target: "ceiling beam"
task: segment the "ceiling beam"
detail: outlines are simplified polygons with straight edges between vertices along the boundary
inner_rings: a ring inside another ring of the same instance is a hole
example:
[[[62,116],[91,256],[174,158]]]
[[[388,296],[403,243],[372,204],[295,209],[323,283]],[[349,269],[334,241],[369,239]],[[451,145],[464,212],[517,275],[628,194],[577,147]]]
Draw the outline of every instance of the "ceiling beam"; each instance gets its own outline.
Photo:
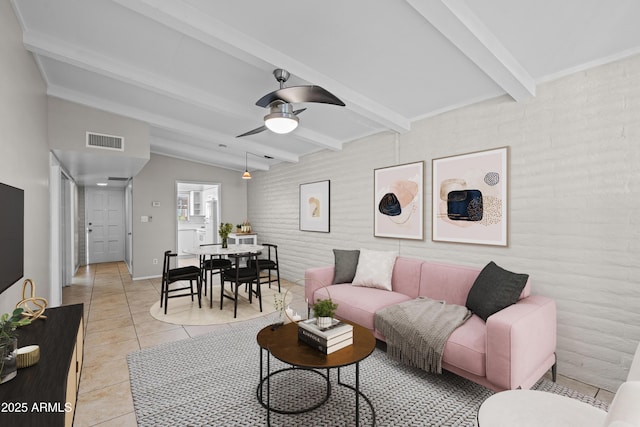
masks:
[[[219,97],[152,72],[134,67],[125,62],[119,61],[90,52],[77,45],[72,45],[60,40],[55,40],[32,31],[24,32],[23,39],[25,47],[30,51],[37,55],[49,58],[137,87],[171,98],[189,105],[193,105],[211,112],[229,117],[241,118],[253,121],[256,116],[248,114],[248,107],[228,99]],[[302,138],[318,146],[332,150],[336,150],[336,144],[342,144],[319,133],[309,132]],[[226,135],[230,138],[235,136]]]
[[[158,94],[220,114],[253,120],[254,116],[245,113],[247,107],[205,92],[198,88],[192,87],[149,71],[134,67],[124,62],[108,57],[102,56],[78,46],[31,31],[26,31],[23,36],[23,41],[26,48],[33,53],[46,57],[138,87],[145,89]]]
[[[153,153],[160,154],[189,161],[193,161],[210,165],[216,165],[224,168],[237,170],[241,171],[245,169],[245,155],[240,156],[213,151],[205,147],[193,146],[189,146],[189,152],[195,156],[196,160],[192,157],[185,157],[183,150],[176,150],[176,142],[168,139],[155,136],[151,136],[151,150]],[[247,159],[247,165],[250,170],[261,170],[266,171],[270,168],[268,164],[254,159]]]
[[[325,88],[343,100],[349,109],[389,129],[402,133],[410,131],[410,120],[397,112],[372,100],[311,67],[243,33],[187,3],[174,0],[113,0],[121,5],[206,44],[262,69],[271,69],[275,66],[284,68],[297,77]]]
[[[240,152],[246,151],[268,155],[278,160],[296,163],[300,160],[298,155],[263,144],[237,138],[165,116],[151,113],[129,106],[99,98],[94,97],[58,86],[50,85],[47,89],[47,94],[56,97],[84,105],[145,122],[154,127],[168,130],[187,137],[191,137],[211,143],[210,149],[217,150],[218,144],[223,144],[233,150]]]
[[[323,134],[314,131],[308,128],[298,127],[294,133],[296,137],[302,139],[319,147],[329,149],[333,151],[340,151],[342,148],[342,142]]]
[[[515,101],[523,101],[535,95],[536,87],[535,81],[497,38],[466,5],[463,0],[406,0],[409,4],[450,41],[465,55],[512,97]]]

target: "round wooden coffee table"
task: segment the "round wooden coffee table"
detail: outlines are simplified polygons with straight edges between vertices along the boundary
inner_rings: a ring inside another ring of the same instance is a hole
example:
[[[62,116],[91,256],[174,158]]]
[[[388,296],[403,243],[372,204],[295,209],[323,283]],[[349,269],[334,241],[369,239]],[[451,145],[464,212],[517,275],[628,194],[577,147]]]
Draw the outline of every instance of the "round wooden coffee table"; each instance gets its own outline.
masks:
[[[327,401],[331,392],[329,369],[338,368],[338,385],[352,389],[355,393],[356,403],[355,425],[359,425],[359,398],[363,398],[371,408],[372,416],[372,425],[375,425],[375,411],[371,402],[359,389],[359,362],[368,357],[375,350],[376,340],[372,333],[367,329],[355,323],[347,322],[353,325],[353,344],[327,355],[303,342],[298,341],[298,327],[295,322],[280,326],[267,326],[258,333],[257,340],[261,350],[260,359],[260,380],[257,390],[258,401],[267,409],[267,422],[270,426],[270,412],[289,414],[307,412],[317,408]],[[300,368],[314,371],[326,378],[327,384],[326,395],[320,403],[306,409],[292,411],[271,408],[270,401],[270,380],[273,375]],[[355,364],[355,386],[340,382],[340,368]],[[292,367],[271,372],[270,361],[271,355]],[[266,376],[264,371],[263,360],[263,351],[266,351]],[[326,374],[321,372],[316,370],[326,370]],[[266,403],[264,398],[266,393]]]

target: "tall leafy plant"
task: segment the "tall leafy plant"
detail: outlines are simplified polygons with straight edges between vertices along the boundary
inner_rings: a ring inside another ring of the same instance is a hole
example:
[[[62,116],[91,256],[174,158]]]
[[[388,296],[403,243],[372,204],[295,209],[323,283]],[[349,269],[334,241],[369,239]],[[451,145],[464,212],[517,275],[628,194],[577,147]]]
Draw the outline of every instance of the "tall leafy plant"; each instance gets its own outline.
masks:
[[[4,313],[0,318],[0,345],[10,342],[17,337],[16,330],[19,327],[27,325],[31,323],[31,319],[21,316],[24,310],[21,308],[16,308],[11,315],[8,313]]]
[[[10,371],[15,371],[15,345],[14,341],[17,337],[16,330],[18,327],[27,325],[31,323],[31,319],[21,316],[24,310],[21,308],[16,308],[11,314],[7,313],[0,316],[0,377],[3,381],[7,378],[12,378],[5,370],[5,364]]]

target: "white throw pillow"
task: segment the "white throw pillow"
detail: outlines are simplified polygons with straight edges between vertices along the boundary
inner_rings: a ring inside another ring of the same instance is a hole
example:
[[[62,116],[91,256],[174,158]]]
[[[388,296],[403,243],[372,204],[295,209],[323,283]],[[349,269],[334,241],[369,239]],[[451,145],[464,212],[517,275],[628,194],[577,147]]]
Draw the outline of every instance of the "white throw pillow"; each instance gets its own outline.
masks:
[[[391,279],[394,266],[397,255],[397,251],[376,251],[364,249],[360,249],[360,254],[355,276],[351,285],[357,286],[370,287],[392,291]]]

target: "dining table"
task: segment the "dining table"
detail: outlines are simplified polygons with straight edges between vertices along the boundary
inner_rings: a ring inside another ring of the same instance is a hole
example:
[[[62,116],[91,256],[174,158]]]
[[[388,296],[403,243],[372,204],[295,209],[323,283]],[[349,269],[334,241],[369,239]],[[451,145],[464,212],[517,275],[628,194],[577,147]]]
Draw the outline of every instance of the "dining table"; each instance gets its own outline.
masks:
[[[262,245],[252,244],[229,244],[225,249],[219,244],[207,245],[199,246],[184,250],[185,253],[196,255],[202,260],[202,257],[223,257],[237,255],[260,253],[264,248]],[[211,293],[210,298],[210,305],[213,306],[213,296]],[[206,294],[206,282],[205,284],[205,296]],[[210,291],[212,293],[212,287]]]
[[[251,244],[229,244],[225,249],[220,245],[208,245],[200,246],[184,250],[185,253],[201,256],[203,255],[208,256],[221,256],[236,255],[252,253],[258,253],[264,249],[263,245]]]

